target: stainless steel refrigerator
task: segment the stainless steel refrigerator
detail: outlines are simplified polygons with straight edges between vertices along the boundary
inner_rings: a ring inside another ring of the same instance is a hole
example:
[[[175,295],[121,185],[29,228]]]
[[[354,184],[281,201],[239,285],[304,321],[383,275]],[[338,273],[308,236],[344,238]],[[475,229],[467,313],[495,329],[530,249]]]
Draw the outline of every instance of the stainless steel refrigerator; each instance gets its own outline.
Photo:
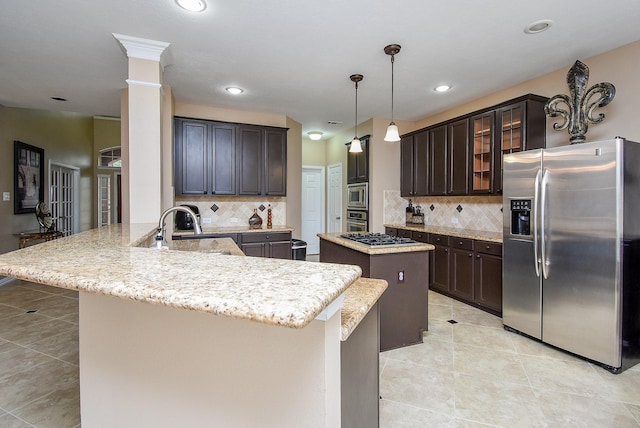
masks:
[[[521,152],[504,156],[503,191],[503,321],[505,328],[519,332],[593,361],[615,373],[640,362],[640,261],[639,257],[640,223],[640,144],[620,138],[611,140]]]

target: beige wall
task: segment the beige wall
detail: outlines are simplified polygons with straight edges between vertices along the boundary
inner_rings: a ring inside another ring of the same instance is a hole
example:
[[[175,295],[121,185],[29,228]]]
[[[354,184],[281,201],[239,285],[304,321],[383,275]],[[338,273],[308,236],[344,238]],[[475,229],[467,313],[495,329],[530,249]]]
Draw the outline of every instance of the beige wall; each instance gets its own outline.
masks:
[[[38,230],[39,226],[34,214],[13,215],[14,184],[13,171],[14,154],[13,141],[17,140],[45,149],[45,201],[49,201],[48,189],[49,161],[75,167],[80,169],[79,189],[80,193],[80,213],[79,224],[80,230],[87,230],[93,226],[94,210],[92,195],[94,185],[93,156],[93,118],[79,114],[39,110],[12,108],[0,106],[0,192],[11,192],[11,202],[0,202],[0,254],[17,248],[17,239],[13,234],[28,231]]]
[[[302,164],[312,166],[327,166],[327,144],[326,140],[313,141],[307,137],[303,137],[302,140]]]
[[[110,175],[112,180],[111,193],[111,199],[115,205],[115,194],[114,189],[115,175],[122,170],[119,168],[98,168],[98,160],[101,150],[114,147],[119,147],[121,144],[121,137],[120,133],[121,123],[120,118],[93,117],[93,156],[92,161],[94,178],[97,174]],[[92,191],[92,203],[96,213],[93,217],[92,223],[92,227],[97,227],[97,208],[98,204],[97,197],[97,191]],[[115,212],[113,212],[113,219],[115,222]]]

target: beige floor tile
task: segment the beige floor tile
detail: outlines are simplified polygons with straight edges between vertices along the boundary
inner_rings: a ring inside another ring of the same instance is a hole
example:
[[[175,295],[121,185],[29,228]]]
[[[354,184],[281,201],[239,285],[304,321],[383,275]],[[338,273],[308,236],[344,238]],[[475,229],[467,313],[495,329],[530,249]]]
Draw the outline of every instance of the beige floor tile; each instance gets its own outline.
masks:
[[[380,401],[380,428],[455,428],[455,424],[454,419],[450,416],[418,408],[400,403],[389,401],[384,399]]]
[[[640,405],[640,371],[634,370],[628,370],[616,375],[611,373],[604,369],[594,365],[593,367],[596,373],[602,381],[598,385],[598,391],[601,398],[619,401],[623,401],[631,404]]]
[[[455,418],[455,427],[458,428],[486,428],[491,427],[495,428],[496,426],[494,425],[484,424],[473,421],[466,420],[461,418]]]
[[[640,426],[640,406],[631,404],[625,404],[626,407],[630,412],[634,418],[638,423]]]
[[[469,324],[458,323],[453,325],[453,337],[455,343],[465,344],[495,349],[510,352],[515,352],[515,348],[509,337],[509,333],[503,329]]]
[[[441,294],[430,290],[428,294],[428,302],[431,304],[435,304],[451,306],[454,300],[449,297],[445,296]]]
[[[460,306],[452,306],[452,319],[453,319],[460,323],[479,325],[502,329],[503,327],[502,319],[479,309],[467,306],[462,307]]]
[[[25,310],[2,304],[0,304],[0,320],[26,313],[25,312]]]
[[[380,393],[383,399],[398,402],[448,415],[453,415],[454,405],[454,384],[453,373],[449,371],[442,371],[435,368],[425,370],[423,366],[396,360],[389,358],[381,375],[380,386]]]
[[[36,290],[30,290],[23,288],[21,288],[7,295],[0,293],[0,303],[17,308],[25,310],[29,310],[33,309],[33,302],[44,298],[51,297],[52,293],[47,293]]]
[[[453,325],[446,321],[433,319],[430,318],[428,322],[428,331],[423,332],[423,336],[424,340],[433,339],[441,340],[446,341],[453,341]]]
[[[6,352],[0,353],[0,384],[4,384],[4,379],[18,373],[32,370],[37,366],[45,363],[51,360],[51,357],[49,357],[40,353],[24,347],[13,345],[13,349]]]
[[[452,319],[452,306],[447,305],[428,304],[429,321],[433,320],[437,320],[446,321]]]
[[[78,329],[73,329],[54,336],[50,336],[26,346],[29,348],[72,364],[79,365],[79,355],[78,351],[79,343]]]
[[[638,424],[627,407],[622,403],[595,398],[591,398],[572,394],[535,390],[536,396],[549,427],[573,427],[596,428],[622,428],[630,427],[638,428]]]
[[[493,349],[456,343],[454,346],[454,369],[456,372],[470,375],[490,381],[499,381],[523,384],[529,386],[529,381],[523,367],[517,354]]]
[[[22,408],[27,404],[46,395],[61,389],[65,389],[78,382],[79,374],[78,366],[66,363],[49,357],[48,361],[23,371],[14,373],[2,379],[3,386],[0,390],[0,407],[17,415],[24,419],[18,414],[13,411]]]
[[[23,281],[18,285],[29,290],[35,290],[53,294],[62,294],[66,291],[74,291],[72,290],[67,290],[63,288],[56,287],[43,284],[34,283],[30,282]]]
[[[59,388],[47,395],[34,401],[14,412],[19,417],[39,428],[47,428],[76,427],[80,422],[80,406],[79,383],[75,382],[63,388]]]
[[[0,417],[0,427],[5,428],[33,428],[33,425],[29,424],[26,422],[10,414],[5,414]]]
[[[53,296],[32,302],[33,309],[37,310],[39,314],[48,316],[54,318],[58,318],[73,314],[78,314],[78,300],[73,298],[59,295],[53,295]]]
[[[455,374],[455,416],[461,418],[481,423],[503,427],[541,427],[545,426],[543,414],[536,401],[534,392],[530,386],[497,381],[489,381],[484,377],[479,377],[462,374]]]
[[[388,359],[393,359],[427,367],[427,368],[436,367],[440,370],[453,370],[453,342],[440,341],[432,339],[423,343],[396,349],[389,351]]]
[[[56,335],[68,330],[77,329],[77,325],[64,321],[51,318],[37,314],[26,314],[16,317],[4,320],[0,325],[0,337],[21,345],[27,345],[51,336]]]
[[[533,388],[551,391],[583,395],[585,396],[596,397],[602,389],[600,386],[603,382],[589,363],[580,360],[572,361],[568,361],[524,355],[519,355],[526,373]]]
[[[568,353],[525,336],[515,333],[510,332],[509,336],[514,344],[516,350],[519,354],[558,359],[568,361],[582,361]]]

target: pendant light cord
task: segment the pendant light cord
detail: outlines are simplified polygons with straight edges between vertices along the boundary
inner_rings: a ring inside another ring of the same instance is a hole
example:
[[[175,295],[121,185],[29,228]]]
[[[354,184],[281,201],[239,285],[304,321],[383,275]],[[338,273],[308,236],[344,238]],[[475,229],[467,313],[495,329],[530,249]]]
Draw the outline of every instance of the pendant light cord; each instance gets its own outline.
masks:
[[[391,55],[392,71],[392,94],[391,98],[392,112],[392,116],[391,121],[394,122],[394,59],[395,55]]]
[[[358,81],[356,81],[355,84],[355,134],[354,139],[357,139],[357,134],[358,108]]]

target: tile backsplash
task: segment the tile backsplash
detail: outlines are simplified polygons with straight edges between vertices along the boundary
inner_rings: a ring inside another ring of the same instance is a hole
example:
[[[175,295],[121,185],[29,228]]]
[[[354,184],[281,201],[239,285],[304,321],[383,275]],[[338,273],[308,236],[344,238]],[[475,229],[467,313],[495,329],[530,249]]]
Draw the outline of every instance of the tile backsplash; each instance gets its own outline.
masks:
[[[495,232],[502,232],[503,217],[501,196],[450,196],[446,197],[416,197],[411,199],[414,206],[420,205],[425,215],[425,224],[429,225]],[[409,199],[401,197],[399,191],[384,191],[384,224],[405,224],[406,210]]]
[[[253,214],[254,209],[258,209],[258,213],[262,219],[263,225],[267,225],[267,207],[271,203],[272,213],[272,224],[280,226],[286,225],[286,198],[282,197],[269,197],[261,198],[253,197],[249,198],[235,197],[219,197],[199,198],[196,200],[186,197],[176,197],[175,205],[185,204],[194,205],[198,207],[201,219],[201,225],[204,227],[231,227],[243,225],[248,225],[248,220]],[[211,209],[215,204],[216,210]],[[261,205],[265,210],[260,210]],[[210,223],[206,222],[210,219]]]

